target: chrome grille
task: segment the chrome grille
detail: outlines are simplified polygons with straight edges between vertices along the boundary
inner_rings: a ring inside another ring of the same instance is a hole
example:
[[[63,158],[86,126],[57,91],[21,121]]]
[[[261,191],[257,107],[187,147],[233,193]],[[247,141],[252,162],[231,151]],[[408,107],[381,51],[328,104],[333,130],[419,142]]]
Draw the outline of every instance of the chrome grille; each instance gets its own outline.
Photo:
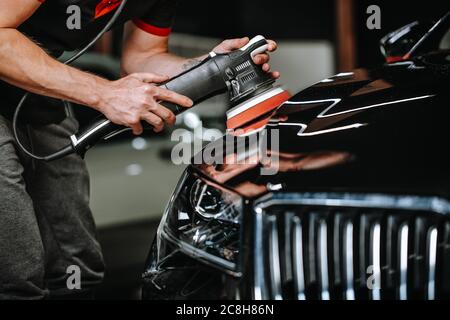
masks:
[[[338,299],[370,299],[374,300],[389,299],[434,299],[450,297],[450,205],[445,199],[410,196],[304,193],[271,195],[259,201],[255,207],[255,263],[254,274],[256,299],[317,299],[321,300]]]

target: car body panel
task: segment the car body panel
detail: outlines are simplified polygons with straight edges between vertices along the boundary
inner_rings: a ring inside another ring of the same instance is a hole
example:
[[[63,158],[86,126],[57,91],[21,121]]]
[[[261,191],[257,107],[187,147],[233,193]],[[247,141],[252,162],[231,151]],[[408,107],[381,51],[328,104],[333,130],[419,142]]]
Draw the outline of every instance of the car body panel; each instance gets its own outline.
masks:
[[[260,175],[260,166],[249,166],[226,181],[221,178],[223,174],[211,165],[200,164],[194,167],[211,178],[250,197],[254,194],[260,196],[262,192],[254,192],[238,187],[247,182],[255,182],[258,186],[282,185],[281,191],[327,188],[366,191],[371,190],[419,192],[449,195],[449,155],[446,149],[448,144],[447,119],[450,97],[448,87],[449,78],[447,74],[449,51],[428,57],[435,60],[441,59],[444,68],[436,70],[427,67],[423,61],[418,60],[387,64],[375,70],[360,69],[326,79],[295,95],[278,109],[267,126],[267,131],[279,130],[280,171],[274,175]],[[324,157],[339,158],[334,165],[323,165]],[[309,158],[308,165],[302,165],[302,161]]]

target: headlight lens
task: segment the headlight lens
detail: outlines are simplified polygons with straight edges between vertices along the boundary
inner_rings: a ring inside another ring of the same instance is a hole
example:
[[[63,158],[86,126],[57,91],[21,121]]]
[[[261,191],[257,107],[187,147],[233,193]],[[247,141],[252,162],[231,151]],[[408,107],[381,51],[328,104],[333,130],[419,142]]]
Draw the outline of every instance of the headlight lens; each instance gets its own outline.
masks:
[[[158,241],[169,241],[190,256],[235,272],[239,256],[240,232],[242,205],[242,198],[238,195],[215,184],[199,177],[195,174],[189,173],[189,168],[184,174],[167,207],[162,221],[158,231]]]

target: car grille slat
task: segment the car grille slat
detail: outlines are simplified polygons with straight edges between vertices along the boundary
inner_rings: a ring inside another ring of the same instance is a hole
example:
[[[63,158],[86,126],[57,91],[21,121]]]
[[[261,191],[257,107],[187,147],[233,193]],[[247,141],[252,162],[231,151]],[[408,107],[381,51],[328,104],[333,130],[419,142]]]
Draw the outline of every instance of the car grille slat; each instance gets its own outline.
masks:
[[[294,257],[292,253],[293,251],[293,246],[294,242],[292,241],[294,236],[293,234],[294,230],[293,223],[294,213],[288,212],[286,215],[286,222],[284,228],[284,233],[283,242],[280,246],[280,251],[281,249],[285,258],[281,260],[281,266],[284,270],[282,274],[283,276],[282,283],[292,283],[292,286],[288,289],[292,291],[294,290],[294,284],[293,273],[292,269],[294,268],[294,264],[293,259]]]
[[[317,271],[316,272],[317,260],[316,242],[317,238],[317,216],[314,214],[312,214],[306,218],[308,218],[307,246],[308,250],[307,255],[309,263],[308,272],[306,273],[307,285],[309,289],[309,293],[310,297],[308,298],[313,298],[318,299],[319,295],[318,288],[318,278],[316,277]]]
[[[266,271],[265,264],[267,260],[265,254],[263,253],[264,249],[264,245],[263,241],[264,237],[262,232],[256,232],[255,235],[255,252],[259,252],[258,253],[255,258],[255,265],[254,276],[255,280],[254,287],[254,298],[258,300],[265,300],[270,298],[268,294],[268,290],[265,279],[265,275]],[[256,211],[255,218],[255,228],[261,231],[265,229],[264,222],[264,216],[261,209]]]
[[[438,241],[437,254],[436,277],[436,292],[443,291],[450,292],[450,222],[447,222],[443,228],[442,227],[443,232],[440,236],[443,242],[439,242],[439,238]]]
[[[396,251],[394,246],[396,245],[396,220],[394,216],[388,216],[386,224],[386,252],[385,256],[386,262],[386,269],[384,274],[385,276],[385,283],[386,293],[387,297],[392,298],[396,297],[393,292],[395,286],[395,277],[394,279],[395,272],[394,268],[396,263],[394,255]]]
[[[258,211],[255,235],[255,250],[255,265],[255,286],[260,290],[256,298],[267,299],[316,299],[320,300],[339,299],[351,300],[366,299],[378,300],[391,299],[435,299],[448,296],[450,287],[450,216],[432,210],[416,209],[409,207],[391,208],[371,206],[347,205],[336,206],[333,202],[325,201],[323,205],[309,202],[292,205],[288,203],[273,204]]]
[[[353,241],[353,224],[350,220],[345,226],[344,239],[344,246],[343,255],[345,259],[345,263],[344,267],[345,273],[345,300],[355,300],[354,279],[354,267],[353,252],[354,248]]]
[[[332,245],[333,247],[333,261],[334,269],[333,278],[336,285],[342,286],[342,270],[341,272],[342,264],[342,257],[341,259],[343,248],[343,244],[342,239],[340,239],[341,232],[340,228],[342,228],[342,215],[336,212],[333,223],[331,227],[333,231]]]
[[[413,238],[414,242],[413,249],[414,251],[413,256],[412,267],[414,271],[413,274],[413,297],[421,298],[425,298],[420,290],[425,284],[428,268],[427,263],[424,263],[423,259],[426,259],[427,255],[426,251],[429,244],[429,240],[427,236],[427,224],[426,220],[421,217],[417,217],[415,220],[414,231],[414,236]]]
[[[329,277],[328,273],[329,269],[328,262],[328,232],[327,225],[326,221],[322,220],[319,222],[318,243],[317,247],[318,249],[319,268],[320,282],[319,280],[320,286],[320,296],[321,300],[330,300],[329,283]]]
[[[369,250],[368,239],[371,231],[367,228],[368,224],[368,216],[362,215],[359,220],[359,243],[357,247],[358,251],[359,261],[359,276],[357,280],[358,286],[357,295],[361,298],[368,299],[368,293],[365,289],[367,285],[367,281],[366,280],[367,276],[367,272],[369,265],[369,260],[368,262],[369,254],[368,255]]]
[[[370,270],[373,277],[373,287],[371,290],[371,296],[372,300],[380,300],[381,298],[380,294],[381,284],[381,227],[379,221],[372,226],[371,232],[371,243],[370,247],[371,253],[371,266]]]
[[[399,253],[399,282],[400,282],[398,290],[398,299],[403,300],[407,300],[407,284],[408,262],[408,240],[409,228],[407,223],[405,223],[400,227],[399,238],[399,242],[400,246]]]
[[[437,249],[438,231],[436,227],[434,227],[429,230],[428,236],[427,247],[427,264],[428,268],[427,271],[428,275],[427,288],[427,298],[434,301],[436,292],[436,267]]]
[[[298,300],[306,300],[305,289],[304,262],[303,259],[303,240],[302,223],[300,217],[293,217],[293,241],[292,245],[293,251],[293,258],[294,266],[293,270],[295,285],[296,296]]]
[[[279,250],[277,221],[276,216],[272,216],[269,220],[269,224],[270,232],[269,236],[270,240],[270,245],[269,247],[270,255],[269,259],[270,263],[271,285],[273,299],[278,300],[282,300],[281,276],[280,269],[281,271],[280,264],[280,254]]]

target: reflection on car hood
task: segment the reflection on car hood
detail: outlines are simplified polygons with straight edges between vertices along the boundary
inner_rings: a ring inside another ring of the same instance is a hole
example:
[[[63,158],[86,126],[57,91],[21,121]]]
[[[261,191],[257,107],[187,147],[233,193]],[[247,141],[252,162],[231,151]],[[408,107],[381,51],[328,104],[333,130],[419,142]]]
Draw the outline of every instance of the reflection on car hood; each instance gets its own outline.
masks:
[[[430,193],[448,196],[450,177],[448,143],[448,109],[450,105],[448,66],[448,51],[433,55],[433,65],[427,64],[423,56],[418,60],[384,65],[374,70],[361,69],[339,74],[324,80],[297,94],[279,108],[266,127],[269,138],[274,130],[278,130],[279,140],[279,150],[271,150],[280,157],[279,172],[273,175],[261,175],[261,165],[214,166],[203,164],[193,166],[210,178],[250,197],[256,196],[269,191],[321,190],[350,190],[354,191]],[[441,64],[435,62],[440,59]]]

